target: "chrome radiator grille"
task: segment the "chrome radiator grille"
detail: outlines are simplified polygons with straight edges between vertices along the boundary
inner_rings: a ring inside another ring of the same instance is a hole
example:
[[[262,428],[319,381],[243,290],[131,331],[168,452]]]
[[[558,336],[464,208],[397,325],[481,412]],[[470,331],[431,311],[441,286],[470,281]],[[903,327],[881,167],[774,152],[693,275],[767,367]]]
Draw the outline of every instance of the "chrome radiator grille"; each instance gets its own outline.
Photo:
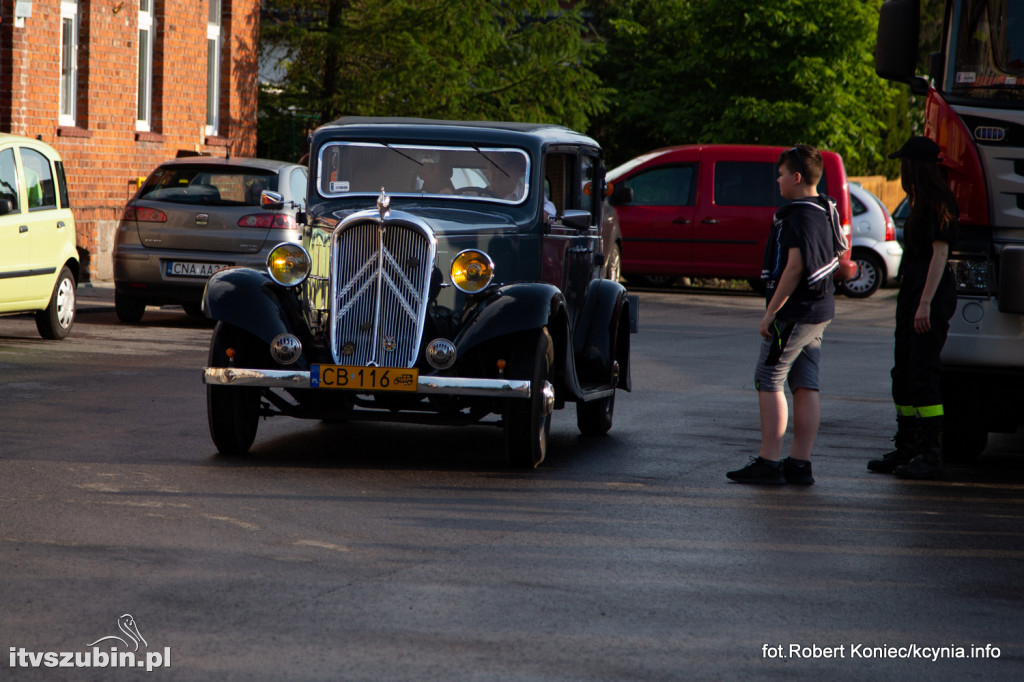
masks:
[[[435,246],[429,229],[411,224],[388,222],[383,229],[378,221],[365,220],[343,226],[335,238],[332,262],[332,305],[331,348],[336,363],[350,365],[398,367],[412,367],[416,362],[426,313]]]

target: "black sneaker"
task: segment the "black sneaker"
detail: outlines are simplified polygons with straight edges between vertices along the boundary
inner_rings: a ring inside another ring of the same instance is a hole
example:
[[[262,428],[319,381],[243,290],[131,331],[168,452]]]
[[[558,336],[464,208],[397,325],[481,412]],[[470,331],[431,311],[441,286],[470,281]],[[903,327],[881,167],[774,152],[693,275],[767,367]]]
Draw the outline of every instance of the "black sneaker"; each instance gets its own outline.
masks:
[[[810,461],[796,459],[788,457],[782,461],[782,469],[786,482],[793,484],[798,484],[809,485],[814,484],[815,480],[812,475],[812,470]]]
[[[783,484],[787,482],[783,472],[781,463],[767,460],[760,457],[752,457],[750,463],[745,467],[738,470],[727,472],[726,477],[738,483],[761,484]]]

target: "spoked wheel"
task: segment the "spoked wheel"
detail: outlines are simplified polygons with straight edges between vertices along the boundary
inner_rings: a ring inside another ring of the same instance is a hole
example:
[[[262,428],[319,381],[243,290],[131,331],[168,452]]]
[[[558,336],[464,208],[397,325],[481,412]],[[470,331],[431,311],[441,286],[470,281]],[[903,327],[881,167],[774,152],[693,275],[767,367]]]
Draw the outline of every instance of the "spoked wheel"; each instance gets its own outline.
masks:
[[[219,452],[223,454],[236,456],[245,455],[254,442],[258,427],[260,398],[260,389],[253,387],[221,386],[207,385],[207,398],[208,420],[211,437]],[[243,332],[237,328],[218,321],[213,333],[209,357],[209,367],[228,367],[227,348],[235,349],[236,362],[245,363],[243,358],[247,357],[246,344],[251,343]]]
[[[605,278],[618,283],[621,276],[621,250],[618,244],[613,244],[607,257],[606,263]]]
[[[544,459],[547,452],[554,395],[549,383],[554,354],[553,343],[546,327],[536,331],[531,331],[513,339],[514,344],[506,369],[506,377],[510,379],[531,379],[531,399],[507,399],[503,416],[505,449],[510,462],[514,466],[522,468],[536,468]]]
[[[65,266],[61,271],[57,280],[47,308],[36,313],[35,318],[37,329],[43,338],[53,340],[60,340],[66,338],[73,324],[76,310],[76,282],[70,269]]]

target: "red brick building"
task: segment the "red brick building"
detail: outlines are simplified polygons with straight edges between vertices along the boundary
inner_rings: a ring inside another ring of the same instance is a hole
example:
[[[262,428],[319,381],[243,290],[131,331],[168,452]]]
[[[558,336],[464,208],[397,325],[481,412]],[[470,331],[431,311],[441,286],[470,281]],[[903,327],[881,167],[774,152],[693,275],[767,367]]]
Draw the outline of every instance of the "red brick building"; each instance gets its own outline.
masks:
[[[161,160],[181,155],[253,156],[256,148],[257,51],[260,0],[3,0],[0,16],[0,131],[40,138],[54,147],[63,156],[77,225],[79,253],[91,279],[112,279],[111,250],[119,217],[139,178],[145,177]]]

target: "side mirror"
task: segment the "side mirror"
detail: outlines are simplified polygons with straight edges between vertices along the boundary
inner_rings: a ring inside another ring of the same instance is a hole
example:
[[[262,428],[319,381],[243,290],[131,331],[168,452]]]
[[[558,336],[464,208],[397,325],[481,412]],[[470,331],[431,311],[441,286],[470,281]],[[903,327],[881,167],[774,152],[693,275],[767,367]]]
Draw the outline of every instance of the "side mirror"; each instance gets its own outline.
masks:
[[[0,215],[7,215],[13,211],[13,203],[8,199],[0,199]]]
[[[265,210],[279,210],[283,208],[284,204],[284,197],[279,193],[268,190],[263,190],[260,195],[260,207]]]
[[[632,203],[634,199],[633,189],[623,184],[616,184],[608,201],[614,206]]]
[[[915,77],[919,40],[920,0],[886,0],[880,8],[875,55],[875,69],[878,76],[884,79],[911,84]]]
[[[567,209],[562,216],[562,223],[566,226],[574,228],[580,231],[588,230],[591,226],[592,215],[589,211],[573,209]]]

